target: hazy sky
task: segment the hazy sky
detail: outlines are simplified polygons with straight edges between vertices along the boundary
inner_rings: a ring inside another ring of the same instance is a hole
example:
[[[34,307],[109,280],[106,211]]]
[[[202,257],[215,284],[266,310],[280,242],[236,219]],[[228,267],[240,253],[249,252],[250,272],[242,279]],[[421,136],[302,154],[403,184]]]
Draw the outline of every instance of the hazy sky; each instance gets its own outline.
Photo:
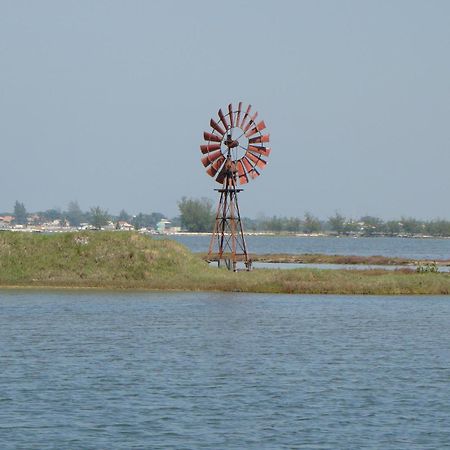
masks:
[[[241,212],[245,216],[274,215],[302,216],[306,210],[324,219],[336,211],[353,218],[370,213],[387,219],[406,215],[421,218],[450,217],[450,1],[362,1],[132,1],[41,1],[0,0],[0,211],[11,211],[15,200],[23,201],[29,211],[67,206],[68,201],[77,199],[83,210],[98,204],[114,213],[125,207],[129,213],[159,211],[171,216],[178,214],[177,201],[183,196],[216,198],[216,184],[200,164],[202,135],[217,110],[231,102],[251,103],[266,123],[271,136],[272,154],[262,175],[247,185],[240,198]]]

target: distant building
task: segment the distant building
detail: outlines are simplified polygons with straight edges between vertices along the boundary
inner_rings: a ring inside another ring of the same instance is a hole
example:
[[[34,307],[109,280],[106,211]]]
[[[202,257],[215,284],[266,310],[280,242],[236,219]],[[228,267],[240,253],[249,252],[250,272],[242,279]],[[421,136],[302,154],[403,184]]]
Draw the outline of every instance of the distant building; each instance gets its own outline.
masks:
[[[125,221],[118,221],[117,224],[116,228],[119,230],[130,231],[134,229],[134,226],[131,224]]]
[[[15,218],[14,216],[7,215],[5,216],[0,216],[0,222],[6,225],[7,224],[11,224]]]
[[[41,217],[37,214],[32,214],[27,217],[27,224],[30,225],[37,224],[41,223]]]
[[[108,223],[102,227],[101,226],[101,230],[110,231],[114,230],[116,229],[115,225],[112,221],[108,221]]]
[[[161,234],[163,234],[167,232],[167,224],[168,226],[171,222],[166,219],[163,219],[157,223],[156,227],[156,231]]]

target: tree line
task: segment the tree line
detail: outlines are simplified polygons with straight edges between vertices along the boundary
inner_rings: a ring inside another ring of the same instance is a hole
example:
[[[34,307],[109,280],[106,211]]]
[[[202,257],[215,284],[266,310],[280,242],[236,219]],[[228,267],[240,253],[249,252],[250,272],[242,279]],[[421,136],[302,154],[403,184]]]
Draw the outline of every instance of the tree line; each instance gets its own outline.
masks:
[[[357,219],[349,218],[337,212],[325,220],[320,219],[307,211],[302,217],[291,217],[279,216],[252,218],[247,217],[242,219],[246,231],[253,232],[298,233],[313,234],[322,233],[343,236],[357,235],[362,236],[406,236],[425,235],[437,237],[450,237],[450,221],[443,219],[424,221],[409,217],[401,217],[400,219],[384,221],[383,219],[373,216],[363,216]],[[180,212],[180,224],[188,231],[198,232],[212,230],[216,212],[212,209],[213,203],[207,199],[188,199],[184,197],[178,204]]]
[[[123,208],[118,215],[110,214],[107,209],[97,206],[92,207],[87,211],[82,211],[77,201],[70,201],[65,211],[58,208],[54,208],[43,211],[39,211],[32,213],[28,213],[23,202],[16,201],[12,215],[14,216],[14,224],[23,225],[29,224],[36,225],[46,222],[58,221],[62,224],[67,224],[73,227],[78,227],[82,224],[88,224],[96,228],[102,228],[110,222],[117,223],[126,222],[138,229],[146,227],[151,228],[155,228],[158,222],[167,216],[158,212],[154,212],[147,214],[141,212],[135,215],[130,215]]]
[[[450,237],[450,220],[439,219],[424,221],[409,217],[401,217],[400,219],[384,221],[383,219],[373,216],[363,216],[357,219],[349,218],[337,213],[325,220],[321,220],[308,212],[302,218],[294,217],[282,217],[274,216],[270,218],[262,218],[258,220],[245,219],[247,231],[264,231],[289,232],[310,234],[317,233],[323,233],[344,236],[358,235],[363,236],[406,236],[425,235],[439,237]]]
[[[450,237],[450,220],[438,219],[425,221],[409,217],[402,217],[396,220],[384,220],[374,216],[363,216],[357,219],[347,217],[337,212],[323,221],[307,211],[302,217],[273,216],[269,217],[262,216],[257,218],[242,218],[245,230],[251,232],[300,233],[310,234],[323,233],[335,235],[382,236],[404,236],[425,235],[439,237]],[[29,214],[23,203],[16,201],[14,207],[15,224],[25,224],[30,223],[30,217],[43,221],[58,221],[77,227],[86,222],[96,228],[101,228],[111,221],[115,223],[122,221],[133,225],[135,229],[148,228],[156,228],[157,222],[168,217],[161,212],[139,213],[130,216],[123,208],[118,215],[109,214],[107,210],[98,206],[92,207],[87,211],[82,211],[76,201],[69,202],[66,210],[52,209]],[[192,198],[182,197],[178,203],[179,215],[169,219],[173,226],[179,226],[184,230],[191,232],[211,232],[214,223],[215,213],[212,200],[205,198]]]

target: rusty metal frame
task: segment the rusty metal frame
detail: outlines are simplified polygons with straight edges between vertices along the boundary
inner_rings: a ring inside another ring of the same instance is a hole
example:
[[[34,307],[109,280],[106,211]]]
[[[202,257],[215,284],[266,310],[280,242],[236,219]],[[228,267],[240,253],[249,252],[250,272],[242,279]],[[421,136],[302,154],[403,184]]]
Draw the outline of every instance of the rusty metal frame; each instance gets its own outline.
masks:
[[[221,189],[216,189],[220,194],[213,231],[211,238],[208,254],[208,260],[213,261],[217,261],[219,267],[224,263],[227,268],[237,272],[237,263],[242,260],[247,270],[251,270],[252,261],[248,255],[243,226],[241,219],[237,194],[243,190],[236,187],[236,172],[234,168],[234,164],[229,153],[227,157],[225,178]]]
[[[213,117],[210,121],[211,131],[203,132],[204,144],[199,147],[203,156],[201,160],[209,175],[222,185],[222,189],[215,189],[220,195],[207,258],[211,261],[217,261],[220,267],[223,261],[229,269],[237,270],[237,263],[243,261],[247,270],[251,270],[252,261],[248,254],[238,203],[238,193],[243,190],[236,186],[244,184],[258,177],[267,163],[266,158],[270,155],[271,149],[267,145],[270,139],[270,134],[263,134],[266,128],[264,120],[257,122],[258,112],[251,112],[251,104],[244,110],[240,101],[235,111],[233,105],[229,104],[227,109],[219,109],[217,122]],[[233,138],[232,134],[237,128],[239,136]],[[244,146],[240,140],[244,135],[246,140]],[[238,157],[238,151],[243,155]]]

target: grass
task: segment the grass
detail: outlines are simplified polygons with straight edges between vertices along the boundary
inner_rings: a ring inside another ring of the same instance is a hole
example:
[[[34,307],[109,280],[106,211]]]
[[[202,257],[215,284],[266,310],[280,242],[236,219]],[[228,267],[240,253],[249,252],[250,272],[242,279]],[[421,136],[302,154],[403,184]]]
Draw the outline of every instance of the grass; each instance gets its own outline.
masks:
[[[54,235],[2,232],[0,236],[0,287],[42,287],[175,290],[261,292],[278,293],[343,294],[450,294],[450,275],[446,273],[432,273],[420,274],[410,271],[398,271],[370,270],[365,271],[341,270],[297,269],[288,270],[261,269],[250,272],[233,273],[223,269],[212,268],[199,256],[192,253],[184,246],[174,241],[166,240],[155,240],[135,233],[123,232],[97,232],[67,233]]]
[[[277,263],[293,263],[316,264],[335,264],[358,265],[409,265],[414,266],[418,263],[425,264],[434,262],[430,260],[417,260],[397,257],[373,256],[344,255],[314,254],[307,253],[303,254],[290,254],[280,253],[278,254],[254,254],[250,256],[254,262]],[[435,262],[440,265],[450,266],[450,260],[440,260]],[[208,258],[207,253],[198,253],[205,260]]]
[[[53,284],[62,282],[71,285],[102,285],[146,281],[150,282],[206,267],[205,263],[191,254],[187,248],[169,240],[153,240],[135,233],[119,232],[104,232],[65,233],[56,235],[49,235],[0,232],[0,283],[46,283]]]

